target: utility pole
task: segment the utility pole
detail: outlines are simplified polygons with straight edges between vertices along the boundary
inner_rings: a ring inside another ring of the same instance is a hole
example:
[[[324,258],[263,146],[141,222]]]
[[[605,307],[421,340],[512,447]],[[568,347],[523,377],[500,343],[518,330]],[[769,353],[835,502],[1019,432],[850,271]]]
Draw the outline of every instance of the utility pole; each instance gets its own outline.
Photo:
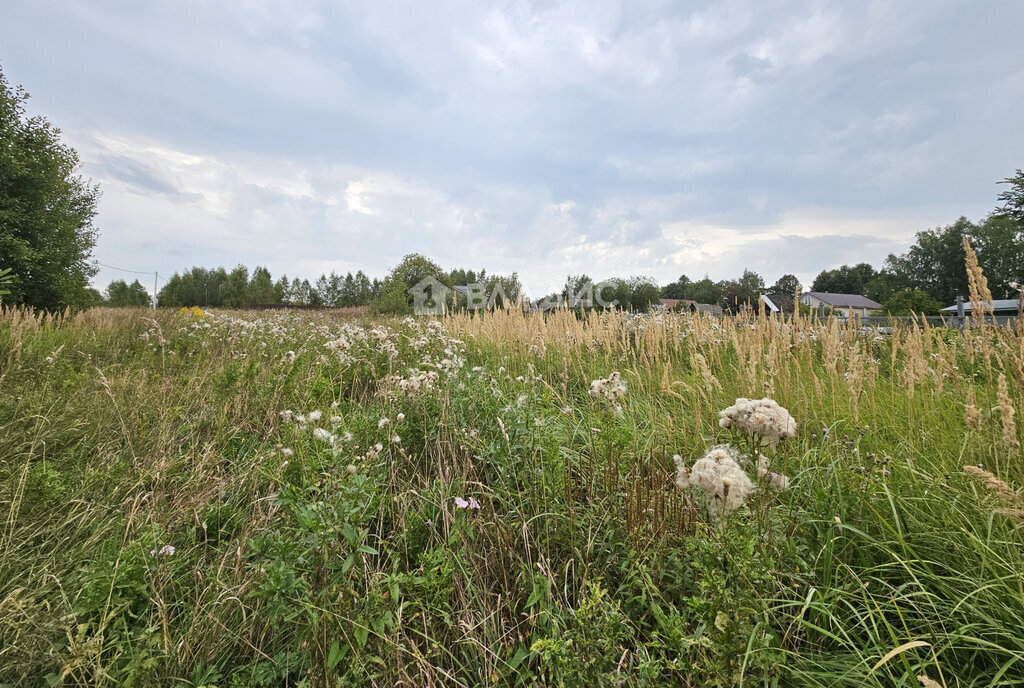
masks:
[[[155,310],[157,301],[157,293],[158,281],[159,275],[157,270],[154,274],[154,288],[152,302],[152,309]]]

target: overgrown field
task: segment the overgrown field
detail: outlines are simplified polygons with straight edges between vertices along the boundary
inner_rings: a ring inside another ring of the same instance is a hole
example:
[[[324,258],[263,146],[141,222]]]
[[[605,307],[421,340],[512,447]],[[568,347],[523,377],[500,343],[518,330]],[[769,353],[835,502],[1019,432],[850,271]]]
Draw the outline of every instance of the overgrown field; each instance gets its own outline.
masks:
[[[830,321],[598,315],[498,313],[431,320],[343,320],[325,313],[191,313],[99,309],[52,320],[9,310],[0,315],[0,685],[196,686],[241,687],[274,686],[1021,686],[1024,681],[1024,471],[1014,413],[1024,390],[1024,333],[988,326],[966,331],[906,327],[882,336]],[[796,419],[796,435],[720,426],[718,414],[740,398],[772,398]]]

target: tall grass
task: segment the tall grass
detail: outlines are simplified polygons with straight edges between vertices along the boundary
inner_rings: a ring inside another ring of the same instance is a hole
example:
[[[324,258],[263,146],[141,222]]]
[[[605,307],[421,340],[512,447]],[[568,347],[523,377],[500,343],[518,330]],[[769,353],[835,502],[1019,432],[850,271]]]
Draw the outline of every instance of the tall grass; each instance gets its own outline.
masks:
[[[298,685],[917,686],[921,675],[943,686],[1024,686],[1024,519],[1011,502],[1024,484],[1024,463],[1013,418],[1024,384],[1024,337],[1013,329],[985,326],[960,332],[913,324],[882,335],[832,320],[710,317],[492,313],[431,320],[341,320],[322,313],[188,313],[99,310],[50,317],[9,309],[0,314],[0,685],[257,686]],[[674,453],[691,464],[712,445],[726,441],[750,451],[749,441],[719,427],[717,413],[741,397],[767,397],[787,408],[800,424],[796,436],[764,451],[791,482],[788,490],[759,489],[742,510],[719,519],[700,496],[672,484]],[[587,389],[616,370],[629,386],[620,409]],[[303,425],[280,415],[323,412]],[[980,465],[1002,488],[963,468]]]

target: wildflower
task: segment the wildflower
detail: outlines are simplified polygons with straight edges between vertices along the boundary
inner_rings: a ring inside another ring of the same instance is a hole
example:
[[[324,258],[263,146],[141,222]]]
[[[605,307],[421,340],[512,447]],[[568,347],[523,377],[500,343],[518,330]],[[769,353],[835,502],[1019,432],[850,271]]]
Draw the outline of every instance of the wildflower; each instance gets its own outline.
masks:
[[[280,418],[285,421],[293,420],[294,416],[294,412],[290,410],[283,410],[279,412]]]
[[[721,516],[725,516],[740,508],[755,488],[738,463],[739,453],[728,445],[717,445],[711,448],[688,472],[681,456],[673,457],[677,467],[675,483],[681,489],[696,487],[705,492],[708,504]]]
[[[346,473],[350,475],[355,473],[357,469],[355,465],[351,464],[346,465]]]
[[[343,441],[350,442],[353,438],[353,437],[352,433],[347,431],[342,437]]]
[[[719,426],[725,429],[734,429],[753,437],[762,445],[775,445],[778,441],[794,436],[796,431],[796,423],[788,411],[773,400],[768,398],[757,400],[738,398],[733,405],[720,412]]]
[[[335,409],[339,407],[339,402],[337,401],[333,401],[332,403],[331,401],[330,407],[331,409]]]
[[[283,355],[282,360],[286,361],[290,363],[294,363],[296,356],[295,351],[289,350]]]
[[[283,457],[291,457],[294,455],[294,451],[292,449],[285,447],[280,450]]]
[[[480,503],[474,498],[470,497],[468,501],[460,497],[455,497],[455,504],[456,508],[463,509],[479,510],[481,507]]]
[[[402,443],[401,442],[401,438],[397,433],[392,435],[390,439],[391,443],[398,444]]]
[[[405,414],[400,412],[396,417],[396,422],[400,423],[404,421],[405,417]]]
[[[173,545],[164,545],[158,550],[160,551],[154,549],[150,550],[150,556],[170,556],[174,555],[176,550]]]
[[[308,422],[312,423],[320,420],[322,416],[322,412],[319,410],[314,410],[309,413],[307,417]]]
[[[381,418],[378,422],[378,429],[382,429],[388,425],[389,425],[390,421],[387,417],[383,417],[385,418]]]
[[[329,421],[331,425],[337,425],[341,423],[343,419],[339,416],[334,416],[330,417]]]
[[[627,390],[627,384],[622,380],[619,372],[615,371],[606,379],[593,380],[588,393],[593,396],[601,396],[605,398],[609,401],[614,402],[624,397]]]
[[[313,432],[314,437],[317,439],[325,442],[332,443],[335,437],[332,433],[325,429],[321,428],[316,428]]]

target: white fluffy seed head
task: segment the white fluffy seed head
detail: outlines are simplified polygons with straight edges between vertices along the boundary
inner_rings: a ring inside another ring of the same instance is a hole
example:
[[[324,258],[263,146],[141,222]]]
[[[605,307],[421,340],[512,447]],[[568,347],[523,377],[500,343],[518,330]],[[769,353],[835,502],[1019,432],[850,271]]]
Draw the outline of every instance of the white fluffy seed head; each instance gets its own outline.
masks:
[[[720,412],[719,426],[725,429],[734,429],[755,438],[761,445],[773,445],[782,440],[794,436],[796,432],[796,422],[786,409],[773,400],[768,398],[753,400],[739,397],[734,404]]]
[[[708,505],[720,516],[725,516],[739,509],[756,488],[738,463],[739,453],[728,445],[715,445],[702,458],[696,461],[691,469],[687,472],[681,458],[676,462],[677,468],[676,484],[682,489],[691,486],[701,489],[705,494]]]

